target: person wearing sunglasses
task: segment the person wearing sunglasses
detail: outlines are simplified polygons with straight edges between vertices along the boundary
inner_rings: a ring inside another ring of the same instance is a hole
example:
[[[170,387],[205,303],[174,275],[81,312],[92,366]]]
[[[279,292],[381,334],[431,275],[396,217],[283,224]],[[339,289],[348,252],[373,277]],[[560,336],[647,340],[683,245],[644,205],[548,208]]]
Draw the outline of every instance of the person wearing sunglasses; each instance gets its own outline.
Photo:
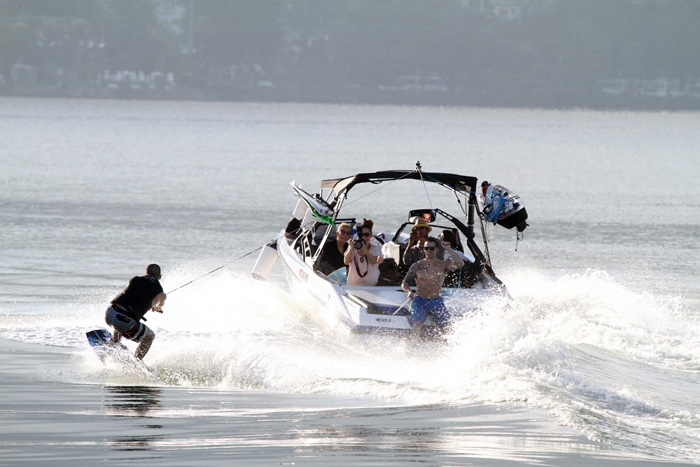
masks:
[[[344,261],[348,268],[348,272],[347,285],[366,285],[373,286],[377,285],[380,273],[379,266],[383,259],[381,248],[381,244],[374,238],[372,233],[373,225],[373,220],[365,218],[358,230],[358,240],[350,239],[348,248],[345,253]]]
[[[336,231],[336,236],[335,240],[329,239],[323,247],[320,257],[319,270],[324,274],[328,275],[337,270],[346,267],[344,257],[346,251],[348,247],[348,242],[351,237],[351,228],[349,224],[345,223],[340,223]]]
[[[432,228],[425,219],[419,217],[415,221],[410,234],[409,241],[406,247],[402,260],[405,266],[410,266],[416,262],[424,258],[423,245],[426,240],[431,239],[435,240],[435,238],[429,236]],[[444,250],[439,242],[437,257],[440,259],[444,259]]]
[[[412,299],[411,311],[412,337],[421,337],[423,326],[429,313],[442,333],[450,323],[451,317],[440,294],[445,277],[448,271],[457,270],[465,264],[448,242],[443,242],[442,247],[450,254],[452,261],[437,259],[438,241],[432,238],[423,242],[424,258],[412,264],[407,273],[401,285],[402,290],[407,293],[408,299]],[[416,292],[412,291],[409,284],[414,280],[416,284]]]

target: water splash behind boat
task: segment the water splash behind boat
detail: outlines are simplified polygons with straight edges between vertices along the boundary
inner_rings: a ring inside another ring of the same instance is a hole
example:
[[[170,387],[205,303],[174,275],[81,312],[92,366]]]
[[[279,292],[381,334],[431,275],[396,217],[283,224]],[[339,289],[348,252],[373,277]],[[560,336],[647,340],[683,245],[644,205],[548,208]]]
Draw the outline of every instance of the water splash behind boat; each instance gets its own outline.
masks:
[[[186,387],[207,387],[231,390],[262,390],[285,393],[350,395],[395,404],[450,404],[507,402],[546,409],[563,424],[575,427],[594,439],[609,440],[644,453],[640,432],[659,440],[654,450],[671,455],[676,436],[700,438],[700,388],[697,383],[700,372],[700,325],[693,305],[679,297],[658,296],[631,285],[617,282],[600,270],[551,278],[532,271],[511,271],[508,280],[514,301],[493,300],[480,313],[458,321],[444,342],[413,342],[398,337],[350,334],[343,325],[334,326],[292,300],[278,282],[263,283],[246,277],[244,273],[218,273],[171,296],[164,315],[150,316],[148,323],[158,335],[146,362],[158,376],[158,384]],[[100,326],[105,297],[86,297],[70,307],[51,313],[30,311],[0,316],[0,336],[22,342],[64,347],[80,356],[76,362],[84,378],[111,382],[125,378],[132,384],[154,384],[135,375],[119,375],[119,369],[99,370],[84,340],[84,327]],[[180,270],[168,277],[172,284],[192,275],[192,271]],[[700,452],[688,452],[685,457],[700,457]]]

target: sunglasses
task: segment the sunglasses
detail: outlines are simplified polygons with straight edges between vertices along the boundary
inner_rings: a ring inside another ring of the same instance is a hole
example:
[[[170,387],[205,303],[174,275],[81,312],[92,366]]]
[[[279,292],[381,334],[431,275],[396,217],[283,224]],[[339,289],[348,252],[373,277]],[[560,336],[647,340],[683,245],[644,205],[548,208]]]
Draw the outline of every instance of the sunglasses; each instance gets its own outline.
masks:
[[[348,230],[342,229],[338,232],[341,234],[345,235],[349,235],[350,233],[350,231]]]
[[[362,236],[365,237],[371,237],[372,235],[372,233],[370,232],[366,232],[362,233]]]
[[[423,248],[426,250],[431,251],[437,250],[436,249],[436,247],[432,246],[428,246]]]

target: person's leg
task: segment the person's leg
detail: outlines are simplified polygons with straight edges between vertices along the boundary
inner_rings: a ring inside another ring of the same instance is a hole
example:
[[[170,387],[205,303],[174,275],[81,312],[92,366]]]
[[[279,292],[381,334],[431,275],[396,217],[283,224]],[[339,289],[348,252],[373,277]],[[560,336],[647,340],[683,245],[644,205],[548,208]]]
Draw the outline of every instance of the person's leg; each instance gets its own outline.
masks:
[[[139,344],[134,354],[138,359],[143,359],[149,350],[155,338],[155,334],[153,331],[146,327],[146,331],[142,338],[138,341]]]
[[[410,338],[415,339],[421,338],[423,330],[423,323],[418,322],[414,322],[412,325],[411,333],[410,334]]]
[[[127,317],[124,317],[133,325],[129,330],[121,329],[119,333],[122,336],[139,344],[138,345],[134,353],[135,358],[142,359],[147,354],[155,337],[154,332],[143,323],[134,321]]]
[[[411,308],[411,317],[412,327],[410,335],[411,338],[421,338],[423,330],[423,325],[426,319],[426,313],[424,307],[424,301],[421,297],[415,296],[412,303]]]
[[[109,340],[113,343],[117,343],[121,339],[122,335],[120,332],[115,329],[113,329],[113,333],[111,339]]]
[[[133,324],[133,320],[120,314],[111,306],[107,308],[105,315],[105,321],[113,330],[112,336],[110,340],[111,343],[117,343],[121,339],[123,331]]]
[[[451,316],[444,303],[444,300],[441,298],[435,298],[431,304],[431,313],[438,329],[440,333],[444,333],[449,330],[451,323]]]

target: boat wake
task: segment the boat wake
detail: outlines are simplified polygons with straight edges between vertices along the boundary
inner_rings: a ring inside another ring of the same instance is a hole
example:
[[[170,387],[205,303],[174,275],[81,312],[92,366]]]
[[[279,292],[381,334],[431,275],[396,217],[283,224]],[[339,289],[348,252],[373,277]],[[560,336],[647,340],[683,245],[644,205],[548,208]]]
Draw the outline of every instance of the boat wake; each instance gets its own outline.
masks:
[[[506,279],[515,298],[510,310],[476,318],[477,326],[462,323],[452,357],[472,355],[473,388],[482,400],[517,402],[545,409],[562,423],[579,429],[592,439],[623,445],[630,449],[667,458],[699,460],[700,420],[700,385],[700,325],[697,311],[680,297],[661,297],[617,283],[605,273],[596,271],[562,277],[553,281],[520,271],[517,277]],[[688,445],[678,446],[678,439],[688,439]]]
[[[505,278],[514,300],[493,299],[478,313],[460,320],[443,342],[413,342],[394,336],[351,334],[344,325],[326,322],[314,311],[301,308],[280,283],[261,283],[232,273],[213,275],[170,296],[163,315],[148,313],[148,324],[158,335],[145,361],[155,375],[157,382],[122,368],[105,368],[93,354],[84,338],[86,330],[103,326],[102,310],[109,297],[93,297],[56,311],[28,310],[0,316],[0,337],[30,344],[60,347],[73,353],[74,372],[87,382],[111,382],[307,394],[345,395],[394,404],[437,404],[510,403],[545,409],[563,424],[574,427],[593,439],[614,443],[633,450],[667,458],[700,460],[700,331],[699,312],[680,297],[659,297],[629,285],[617,283],[604,272],[594,271],[552,279],[527,271],[518,271]],[[179,276],[167,278],[175,283],[189,275]],[[679,448],[678,439],[689,440]]]

